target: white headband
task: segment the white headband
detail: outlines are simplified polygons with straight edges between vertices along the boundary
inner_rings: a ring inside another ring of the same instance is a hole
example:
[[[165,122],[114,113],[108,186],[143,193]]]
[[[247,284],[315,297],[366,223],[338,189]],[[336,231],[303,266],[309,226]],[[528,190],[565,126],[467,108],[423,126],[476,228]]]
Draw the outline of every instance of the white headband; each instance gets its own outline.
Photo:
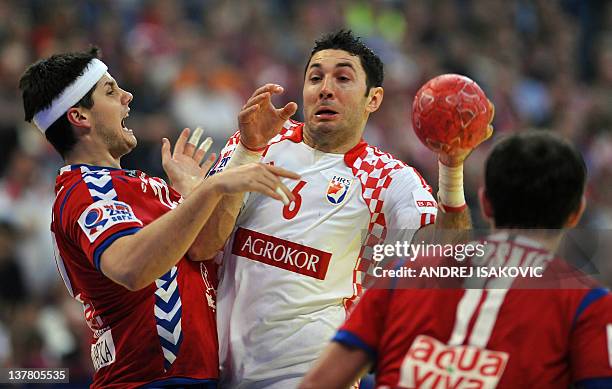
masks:
[[[50,107],[36,113],[33,118],[34,124],[44,133],[52,124],[85,96],[88,92],[102,77],[106,72],[108,68],[103,62],[94,57],[86,67],[82,75],[76,78],[74,82],[64,89],[60,95],[52,101]]]

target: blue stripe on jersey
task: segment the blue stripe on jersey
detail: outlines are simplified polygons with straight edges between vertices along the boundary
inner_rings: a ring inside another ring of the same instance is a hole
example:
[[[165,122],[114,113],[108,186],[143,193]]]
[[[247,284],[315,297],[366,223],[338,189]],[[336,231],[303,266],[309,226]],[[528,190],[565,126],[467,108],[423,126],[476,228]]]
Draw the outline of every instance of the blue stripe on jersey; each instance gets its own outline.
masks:
[[[164,367],[167,371],[174,362],[177,356],[183,340],[182,331],[182,302],[180,296],[177,280],[178,276],[178,270],[177,266],[173,266],[168,272],[155,281],[156,286],[154,311],[158,336],[160,344],[164,357]]]
[[[182,304],[177,282],[178,268],[174,265],[168,272],[155,281],[156,286],[154,312],[158,336],[164,359],[164,367],[167,372],[176,359],[183,339],[182,332]],[[86,184],[94,201],[105,200],[117,200],[117,194],[113,186],[111,173],[109,169],[92,166],[82,165],[77,167],[82,171],[82,179]],[[94,266],[99,270],[101,253],[117,238],[137,232],[141,228],[137,227],[118,232],[107,238],[94,252]],[[72,170],[78,166],[71,166]]]
[[[143,389],[150,389],[165,388],[169,386],[181,385],[187,388],[192,389],[217,389],[217,381],[215,380],[204,379],[180,378],[170,378],[164,380],[152,382],[140,387]]]
[[[85,179],[85,175],[95,174],[93,172],[102,172],[100,174],[110,174],[110,170],[122,170],[115,168],[106,168],[81,164],[76,165],[71,165],[61,169],[60,172],[67,171],[81,170],[83,172],[82,177],[86,183],[91,195],[91,188]],[[72,191],[80,182],[77,182],[70,187],[65,196],[60,207],[59,216],[62,221],[63,208]],[[94,180],[90,178],[89,181],[93,181],[92,182],[92,186],[95,190]]]
[[[66,193],[65,197],[64,198],[60,207],[59,213],[59,217],[60,223],[61,224],[63,209],[68,198],[73,190],[80,182],[76,182],[78,183],[73,184]]]
[[[612,377],[604,377],[602,378],[594,378],[582,380],[576,383],[576,387],[582,389],[608,389],[612,388]]]
[[[339,330],[336,334],[331,340],[350,347],[355,347],[360,349],[366,352],[373,361],[376,361],[376,351],[368,345],[355,334],[346,330]]]
[[[87,167],[82,167],[83,172],[82,177],[88,188],[91,196],[94,201],[105,200],[117,200],[117,194],[114,188],[111,175],[109,170],[97,170],[99,171],[92,170]]]
[[[138,232],[142,227],[134,227],[128,229],[122,230],[110,236],[101,244],[96,248],[93,255],[94,265],[97,270],[100,270],[100,261],[102,253],[117,239],[121,237],[134,234]]]
[[[609,293],[608,289],[602,288],[594,288],[589,291],[584,297],[576,311],[573,322],[572,321],[572,326],[574,326],[582,313],[588,308],[588,306]]]

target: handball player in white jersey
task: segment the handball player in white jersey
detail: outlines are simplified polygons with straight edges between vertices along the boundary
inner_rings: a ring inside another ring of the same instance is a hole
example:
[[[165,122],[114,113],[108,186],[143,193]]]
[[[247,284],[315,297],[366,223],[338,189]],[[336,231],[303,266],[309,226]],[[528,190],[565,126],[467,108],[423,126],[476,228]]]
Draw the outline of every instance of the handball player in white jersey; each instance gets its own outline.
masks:
[[[287,182],[296,200],[285,206],[257,194],[225,198],[209,222],[216,228],[219,249],[224,246],[218,294],[218,323],[222,385],[233,388],[294,388],[331,338],[362,291],[366,275],[372,260],[372,245],[384,238],[389,231],[441,228],[466,230],[471,224],[463,193],[462,165],[470,150],[462,150],[452,155],[440,154],[440,205],[432,196],[431,189],[415,169],[363,141],[362,137],[369,115],[379,109],[383,99],[383,65],[378,56],[349,32],[340,31],[317,40],[306,66],[303,93],[305,124],[288,119],[298,110],[294,102],[277,109],[271,102],[271,96],[284,91],[279,85],[269,84],[259,88],[247,102],[239,115],[239,131],[229,140],[211,174],[249,162],[259,161],[297,172],[302,178],[296,182]],[[234,230],[226,244],[223,238]]]

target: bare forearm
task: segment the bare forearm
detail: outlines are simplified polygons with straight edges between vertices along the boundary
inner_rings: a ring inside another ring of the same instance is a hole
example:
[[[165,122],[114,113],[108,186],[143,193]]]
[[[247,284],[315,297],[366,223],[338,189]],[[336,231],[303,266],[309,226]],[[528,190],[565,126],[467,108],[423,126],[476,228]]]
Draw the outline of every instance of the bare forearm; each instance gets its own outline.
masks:
[[[218,251],[222,249],[233,229],[242,204],[244,193],[223,196],[219,204],[202,230],[193,245],[189,251],[189,258],[192,260],[205,260],[212,259]],[[262,156],[258,153],[250,152],[240,144],[236,148],[225,170],[234,169],[249,163],[259,161]]]
[[[463,164],[453,164],[448,161],[442,162],[439,162],[439,188],[438,197],[440,202],[435,224],[435,233],[433,239],[434,243],[449,244],[457,244],[470,239],[472,224],[469,208],[466,206],[463,187]]]
[[[189,259],[194,260],[205,260],[212,259],[224,246],[233,229],[242,204],[244,194],[226,195],[221,198],[215,210],[198,235],[193,245],[189,250]]]
[[[141,288],[149,284],[169,270],[187,251],[211,214],[221,198],[214,181],[203,184],[196,188],[190,197],[177,207],[145,227],[136,234],[118,239],[103,253],[101,260],[101,269],[108,277],[132,290]]]

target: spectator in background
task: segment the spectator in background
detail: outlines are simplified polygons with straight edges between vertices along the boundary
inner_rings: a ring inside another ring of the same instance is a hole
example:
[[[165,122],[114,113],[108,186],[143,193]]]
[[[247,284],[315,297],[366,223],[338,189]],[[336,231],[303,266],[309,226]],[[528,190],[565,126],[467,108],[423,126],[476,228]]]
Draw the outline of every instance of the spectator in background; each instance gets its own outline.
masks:
[[[217,67],[225,70],[225,93],[245,101],[257,86],[270,82],[282,84],[290,94],[286,98],[301,105],[302,59],[319,33],[347,26],[358,32],[388,66],[385,104],[367,126],[366,139],[404,160],[414,161],[415,167],[427,176],[435,176],[436,158],[417,141],[409,126],[411,100],[419,85],[436,74],[460,70],[483,86],[496,106],[495,127],[498,135],[539,126],[555,129],[578,145],[585,156],[591,177],[588,184],[589,205],[582,224],[604,228],[612,226],[610,135],[612,131],[612,2],[579,0],[535,1],[472,0],[412,1],[387,0],[330,2],[325,0],[302,1],[292,0],[243,1],[143,0],[117,1],[42,1],[0,0],[0,161],[1,181],[9,172],[5,169],[13,150],[31,150],[35,140],[43,146],[34,148],[35,169],[40,181],[52,180],[61,161],[36,133],[25,131],[16,83],[25,64],[56,51],[77,51],[91,43],[100,44],[119,81],[138,96],[130,119],[142,132],[140,145],[134,154],[124,160],[124,165],[158,175],[163,172],[158,156],[158,137],[177,137],[171,129],[188,120],[173,108],[186,74],[207,72],[192,59],[204,48]],[[483,145],[465,166],[466,198],[472,209],[476,208],[476,189],[488,147]],[[27,231],[20,240],[37,259],[32,263],[50,263],[48,248],[39,252],[29,242],[38,240]],[[529,110],[519,109],[518,92],[547,109],[542,118],[532,116]],[[197,94],[211,93],[208,81],[191,84]],[[35,216],[48,228],[48,211]],[[15,224],[31,223],[23,213]],[[485,224],[473,213],[475,226]],[[59,304],[54,295],[47,296],[50,303]],[[223,137],[229,136],[235,128],[232,124]],[[37,302],[44,296],[29,294]],[[53,197],[51,189],[42,198]],[[11,329],[10,318],[3,323]],[[8,210],[1,206],[0,215]]]
[[[38,159],[24,150],[17,149],[12,152],[4,175],[0,180],[0,217],[6,220],[11,220],[20,231],[19,238],[15,240],[15,252],[20,257],[18,264],[23,273],[29,293],[44,297],[57,281],[56,276],[57,271],[53,259],[52,243],[49,228],[51,221],[51,215],[49,211],[54,199],[53,195],[48,189],[52,184],[51,177],[42,174],[43,170],[39,165]]]
[[[5,320],[15,306],[20,304],[27,300],[29,295],[24,282],[22,271],[18,264],[18,260],[16,246],[18,234],[16,228],[7,220],[0,219],[0,319]]]

